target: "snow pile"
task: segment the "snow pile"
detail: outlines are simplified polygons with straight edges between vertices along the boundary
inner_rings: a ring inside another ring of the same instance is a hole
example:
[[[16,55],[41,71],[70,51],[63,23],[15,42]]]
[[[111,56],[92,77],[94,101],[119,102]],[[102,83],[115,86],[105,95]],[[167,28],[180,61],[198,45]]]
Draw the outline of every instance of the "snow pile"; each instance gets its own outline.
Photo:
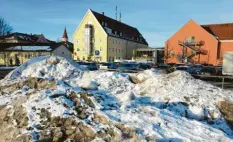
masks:
[[[121,74],[116,72],[109,72],[98,71],[94,72],[84,72],[84,73],[81,79],[72,79],[71,81],[71,85],[74,86],[79,86],[80,88],[92,90],[98,90],[96,89],[106,92],[104,93],[108,93],[111,95],[115,97],[121,102],[128,101],[135,97],[133,97],[137,92],[134,91],[134,86],[130,81],[127,76]]]
[[[3,82],[0,86],[0,132],[1,136],[0,141],[19,141],[22,139],[28,141],[63,141],[67,140],[82,141],[172,141],[176,142],[183,141],[232,141],[233,137],[233,131],[227,122],[217,106],[218,102],[226,100],[233,101],[233,92],[220,89],[204,82],[193,78],[188,74],[184,72],[176,72],[169,74],[165,74],[150,70],[145,71],[138,74],[131,74],[102,71],[85,71],[68,60],[58,57],[41,57],[34,59],[14,70],[11,74],[6,77],[7,83]],[[16,139],[8,140],[6,132],[16,135]],[[138,84],[132,83],[130,76],[137,78]],[[17,76],[20,83],[14,81]],[[5,127],[8,128],[3,132],[1,129]],[[33,77],[30,81],[26,81]]]
[[[21,77],[22,78],[29,77],[46,78],[44,79],[54,80],[52,79],[59,80],[64,79],[69,77],[72,75],[80,75],[81,71],[85,70],[77,65],[77,64],[70,60],[66,59],[62,57],[54,56],[41,56],[37,58],[34,58],[30,60],[14,70],[8,75],[4,78],[7,79],[13,79]]]
[[[152,100],[158,101],[166,103],[167,102],[185,102],[190,105],[189,109],[195,114],[199,114],[200,116],[204,117],[205,113],[204,110],[206,111],[210,111],[214,118],[218,118],[221,115],[217,108],[216,103],[219,101],[227,99],[233,100],[232,93],[232,92],[224,90],[202,81],[194,79],[192,76],[185,72],[176,71],[178,72],[174,72],[167,75],[161,74],[156,74],[137,86],[138,87],[140,88],[140,91],[142,95],[149,96],[153,99]],[[225,98],[228,96],[230,98]]]

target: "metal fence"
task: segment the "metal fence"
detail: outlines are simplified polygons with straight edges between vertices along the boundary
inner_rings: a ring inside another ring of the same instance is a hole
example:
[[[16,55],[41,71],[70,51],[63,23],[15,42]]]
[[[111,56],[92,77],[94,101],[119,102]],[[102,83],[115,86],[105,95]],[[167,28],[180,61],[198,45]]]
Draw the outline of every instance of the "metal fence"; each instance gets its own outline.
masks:
[[[232,83],[233,86],[233,76],[220,76],[206,75],[194,75],[192,74],[193,77],[196,78],[203,80],[210,78],[215,79],[220,79],[222,84],[221,83],[222,89],[224,89],[224,85],[227,78],[228,80],[226,81]]]

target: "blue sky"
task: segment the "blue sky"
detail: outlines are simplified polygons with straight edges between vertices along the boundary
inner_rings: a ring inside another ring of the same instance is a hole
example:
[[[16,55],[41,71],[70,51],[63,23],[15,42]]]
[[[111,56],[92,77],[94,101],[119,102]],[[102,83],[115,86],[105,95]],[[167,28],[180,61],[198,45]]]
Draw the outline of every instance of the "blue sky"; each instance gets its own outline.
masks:
[[[122,13],[122,22],[126,23],[132,26],[137,27],[142,34],[146,39],[151,47],[157,47],[164,46],[164,42],[186,23],[188,20],[193,19],[199,24],[222,23],[233,23],[233,0],[159,0],[86,0],[0,0],[0,16],[4,18],[13,26],[15,32],[20,32],[38,34],[43,33],[48,38],[52,40],[56,40],[61,37],[65,26],[67,27],[68,36],[72,41],[72,36],[76,28],[89,8],[100,13],[105,11],[105,15],[114,18],[115,16],[115,6],[118,6]]]

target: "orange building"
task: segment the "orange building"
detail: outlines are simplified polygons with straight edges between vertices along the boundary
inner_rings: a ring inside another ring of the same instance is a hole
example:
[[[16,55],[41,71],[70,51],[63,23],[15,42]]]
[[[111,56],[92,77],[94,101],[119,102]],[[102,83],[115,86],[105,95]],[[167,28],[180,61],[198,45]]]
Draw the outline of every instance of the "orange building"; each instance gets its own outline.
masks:
[[[226,52],[233,51],[233,23],[220,24],[202,25],[197,24],[194,20],[190,20],[179,30],[170,38],[166,41],[165,46],[165,63],[195,63],[193,64],[202,63],[212,64],[215,65],[222,64],[223,57],[223,53]]]

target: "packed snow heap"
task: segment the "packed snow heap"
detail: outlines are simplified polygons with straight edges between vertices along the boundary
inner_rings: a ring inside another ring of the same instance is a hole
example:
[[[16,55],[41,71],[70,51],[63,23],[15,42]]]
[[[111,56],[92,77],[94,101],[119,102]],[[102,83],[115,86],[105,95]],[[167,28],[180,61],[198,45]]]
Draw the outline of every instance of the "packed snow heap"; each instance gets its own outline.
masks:
[[[14,142],[37,141],[68,141],[87,142],[91,141],[95,142],[106,141],[156,141],[161,142],[172,141],[176,142],[189,141],[223,141],[225,142],[233,140],[233,92],[218,88],[200,80],[196,80],[187,73],[178,71],[168,74],[159,73],[155,70],[149,70],[136,74],[132,74],[102,71],[89,71],[79,66],[74,62],[61,57],[51,56],[42,56],[37,58],[32,59],[14,70],[8,75],[0,81],[0,141]]]

